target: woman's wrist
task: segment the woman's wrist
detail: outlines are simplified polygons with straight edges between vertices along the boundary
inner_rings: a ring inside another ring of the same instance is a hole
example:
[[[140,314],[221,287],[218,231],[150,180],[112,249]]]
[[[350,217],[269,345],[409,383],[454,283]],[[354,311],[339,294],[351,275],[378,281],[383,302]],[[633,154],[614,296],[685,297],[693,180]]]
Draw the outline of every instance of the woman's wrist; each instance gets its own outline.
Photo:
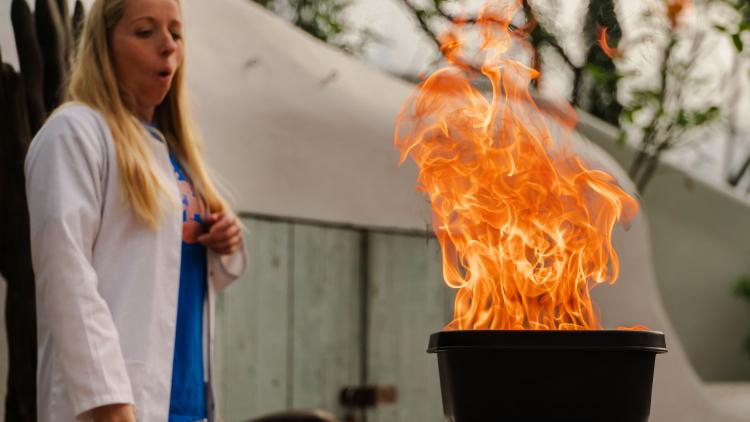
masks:
[[[92,422],[136,422],[134,407],[130,404],[112,404],[95,408],[90,411]]]

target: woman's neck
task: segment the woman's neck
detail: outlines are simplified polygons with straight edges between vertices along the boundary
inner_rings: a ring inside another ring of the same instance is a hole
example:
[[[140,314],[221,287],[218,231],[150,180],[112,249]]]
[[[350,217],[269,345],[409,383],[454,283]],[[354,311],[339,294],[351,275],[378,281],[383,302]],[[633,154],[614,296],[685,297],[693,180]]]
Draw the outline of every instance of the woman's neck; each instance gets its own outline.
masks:
[[[138,118],[144,122],[151,124],[153,122],[153,118],[155,107],[151,106],[142,106],[137,104],[134,108],[134,113]]]

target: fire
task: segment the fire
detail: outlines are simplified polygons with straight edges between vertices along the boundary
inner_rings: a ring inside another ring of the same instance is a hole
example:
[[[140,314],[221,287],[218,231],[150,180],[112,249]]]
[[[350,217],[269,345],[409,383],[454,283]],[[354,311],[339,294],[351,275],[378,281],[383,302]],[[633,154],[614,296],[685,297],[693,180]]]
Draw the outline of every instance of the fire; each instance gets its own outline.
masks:
[[[680,20],[685,12],[692,6],[692,0],[666,0],[666,14],[672,28],[678,28],[680,25]]]
[[[632,327],[624,326],[618,326],[617,329],[620,330],[642,331],[650,331],[649,327],[643,325],[637,324],[639,325],[631,326]]]
[[[505,0],[484,8],[477,22],[481,34],[480,71],[492,85],[492,95],[487,97],[472,85],[472,73],[468,71],[467,44],[460,29],[443,37],[443,49],[452,65],[438,70],[420,84],[401,110],[395,133],[395,144],[401,153],[401,163],[411,156],[419,167],[418,188],[429,196],[433,213],[433,228],[442,250],[444,280],[449,286],[458,290],[455,301],[455,318],[447,329],[601,329],[590,295],[593,285],[615,282],[619,270],[618,257],[612,245],[612,229],[617,222],[626,223],[638,212],[638,202],[622,190],[610,174],[589,167],[565,145],[570,142],[576,119],[561,119],[551,126],[530,95],[529,84],[538,73],[512,57],[517,53],[529,53],[530,46],[510,22],[521,6],[518,0]]]
[[[597,38],[599,42],[600,46],[602,50],[609,58],[613,59],[620,56],[620,54],[618,50],[609,46],[609,44],[607,36],[608,32],[608,28],[600,26],[597,26]]]

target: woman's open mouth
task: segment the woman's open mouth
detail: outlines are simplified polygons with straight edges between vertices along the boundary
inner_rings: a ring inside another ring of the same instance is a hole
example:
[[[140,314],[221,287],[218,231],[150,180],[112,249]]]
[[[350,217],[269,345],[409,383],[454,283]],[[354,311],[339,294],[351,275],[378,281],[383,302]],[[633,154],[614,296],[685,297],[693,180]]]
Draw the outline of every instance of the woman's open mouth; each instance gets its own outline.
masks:
[[[172,72],[168,70],[166,70],[158,72],[158,79],[163,82],[169,82],[171,78],[172,74]]]

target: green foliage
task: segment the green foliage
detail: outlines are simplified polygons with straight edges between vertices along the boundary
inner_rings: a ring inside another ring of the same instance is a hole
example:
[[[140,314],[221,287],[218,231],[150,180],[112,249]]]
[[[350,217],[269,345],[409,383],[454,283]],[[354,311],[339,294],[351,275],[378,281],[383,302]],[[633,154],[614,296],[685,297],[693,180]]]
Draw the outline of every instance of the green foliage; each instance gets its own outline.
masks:
[[[699,106],[690,103],[689,98],[694,98],[696,94],[693,90],[700,88],[706,82],[696,75],[696,66],[704,57],[705,50],[702,44],[712,30],[727,34],[740,53],[743,49],[742,31],[750,27],[744,23],[738,24],[736,28],[729,28],[728,24],[718,23],[707,29],[697,27],[684,27],[673,20],[660,25],[647,23],[649,30],[666,37],[658,64],[659,76],[657,83],[647,88],[637,88],[629,92],[630,99],[623,109],[621,117],[622,136],[635,135],[638,142],[638,151],[629,171],[630,177],[635,181],[639,191],[643,191],[653,175],[663,152],[694,139],[694,131],[704,129],[718,121],[722,114],[721,105],[716,103]],[[631,41],[629,48],[635,48],[640,43],[646,42],[654,46],[653,37],[642,37]],[[736,1],[730,0],[708,0],[737,5],[741,3],[747,4],[749,0]],[[688,51],[687,56],[676,51]],[[652,15],[643,19],[653,19]]]
[[[709,108],[696,111],[690,111],[682,109],[679,110],[679,126],[686,128],[697,127],[713,123],[720,117],[720,108],[717,106],[710,106]]]
[[[311,35],[325,42],[335,46],[351,54],[361,54],[366,46],[371,42],[380,41],[380,36],[370,29],[358,29],[353,27],[348,23],[345,15],[348,9],[352,4],[352,0],[252,0],[282,16]]]
[[[623,147],[624,147],[627,141],[627,133],[623,131],[620,131],[618,135],[617,142],[618,146]]]
[[[744,48],[743,42],[741,37],[741,33],[734,33],[736,34],[732,34],[732,41],[734,45],[738,52],[742,52]]]
[[[622,127],[618,142],[624,144],[629,136],[635,136],[638,143],[638,151],[631,165],[630,175],[642,193],[654,174],[663,152],[697,138],[694,131],[704,129],[718,121],[722,114],[721,104],[709,104],[698,106],[687,101],[704,82],[696,76],[695,68],[705,52],[701,43],[710,30],[727,34],[740,55],[745,49],[744,35],[750,28],[750,0],[705,0],[706,3],[720,2],[731,7],[740,18],[737,23],[717,22],[712,28],[692,27],[682,22],[681,16],[687,9],[676,8],[668,9],[667,0],[659,0],[653,7],[663,7],[663,13],[648,7],[643,16],[640,34],[635,38],[624,40],[617,11],[620,0],[590,0],[580,33],[584,43],[584,60],[579,63],[559,42],[561,34],[554,31],[555,16],[544,16],[539,13],[554,15],[560,10],[553,8],[541,12],[532,0],[522,0],[527,23],[533,21],[538,23],[530,34],[523,34],[538,51],[547,46],[563,59],[574,75],[572,101],[574,105],[608,122]],[[452,16],[445,6],[452,0],[400,0],[412,13],[423,30],[439,46],[436,32],[432,28],[436,19],[449,24],[458,22],[473,23],[472,18]],[[627,92],[621,92],[621,86],[635,86],[621,83],[624,79],[639,76],[641,69],[626,70],[628,51],[636,50],[644,43],[662,57],[654,63],[659,78],[654,81],[637,81],[639,85]],[[615,57],[609,57],[599,45],[600,28],[607,28],[607,43],[615,48]],[[537,58],[532,64],[538,67],[542,61]],[[696,3],[694,9],[704,6]]]
[[[741,17],[740,21],[734,29],[720,24],[714,25],[714,29],[720,32],[727,34],[730,38],[738,53],[742,53],[744,50],[744,43],[742,37],[743,33],[750,31],[750,0],[713,0],[711,1],[722,3],[732,8]]]
[[[620,75],[618,73],[604,67],[599,64],[595,63],[588,63],[584,65],[584,69],[588,75],[590,75],[598,85],[602,86],[610,83],[615,82],[620,79]]]

